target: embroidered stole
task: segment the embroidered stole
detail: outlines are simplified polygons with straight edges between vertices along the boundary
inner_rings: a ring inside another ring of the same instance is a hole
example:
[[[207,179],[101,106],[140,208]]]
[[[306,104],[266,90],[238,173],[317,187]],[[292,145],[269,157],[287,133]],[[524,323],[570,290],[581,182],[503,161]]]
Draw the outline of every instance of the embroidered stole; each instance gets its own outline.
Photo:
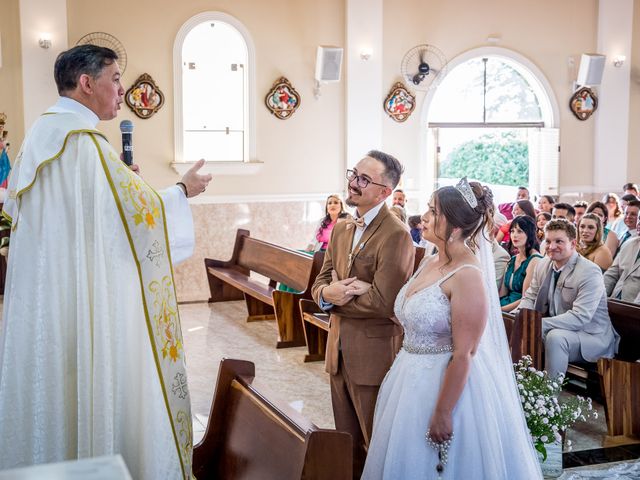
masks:
[[[106,177],[114,196],[133,254],[140,280],[146,324],[161,385],[183,473],[185,479],[192,478],[192,420],[185,364],[185,356],[171,261],[164,207],[159,195],[121,161],[108,143],[103,151],[97,138],[98,132],[89,132],[99,154]]]

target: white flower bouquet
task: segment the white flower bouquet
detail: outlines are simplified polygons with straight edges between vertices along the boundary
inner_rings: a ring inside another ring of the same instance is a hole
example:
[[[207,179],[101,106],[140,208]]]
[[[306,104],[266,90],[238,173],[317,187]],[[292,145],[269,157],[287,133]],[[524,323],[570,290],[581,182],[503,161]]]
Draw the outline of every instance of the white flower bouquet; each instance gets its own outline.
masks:
[[[593,409],[591,399],[578,396],[562,401],[558,399],[565,380],[562,374],[550,379],[546,371],[540,371],[532,367],[532,360],[530,356],[525,356],[514,366],[517,384],[526,421],[535,447],[542,455],[544,462],[547,457],[546,445],[555,441],[560,443],[562,439],[561,433],[578,421],[585,421],[592,418],[597,418],[597,412]]]

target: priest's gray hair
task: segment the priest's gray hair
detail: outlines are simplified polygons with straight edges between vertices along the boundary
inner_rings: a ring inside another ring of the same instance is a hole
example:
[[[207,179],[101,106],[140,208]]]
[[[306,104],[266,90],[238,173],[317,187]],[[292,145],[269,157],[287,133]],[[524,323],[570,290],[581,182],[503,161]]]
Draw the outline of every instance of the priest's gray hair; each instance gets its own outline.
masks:
[[[77,86],[79,77],[84,73],[94,78],[98,77],[104,68],[117,60],[119,56],[111,49],[93,45],[80,45],[72,48],[59,54],[56,60],[54,68],[54,76],[59,95],[74,90]]]

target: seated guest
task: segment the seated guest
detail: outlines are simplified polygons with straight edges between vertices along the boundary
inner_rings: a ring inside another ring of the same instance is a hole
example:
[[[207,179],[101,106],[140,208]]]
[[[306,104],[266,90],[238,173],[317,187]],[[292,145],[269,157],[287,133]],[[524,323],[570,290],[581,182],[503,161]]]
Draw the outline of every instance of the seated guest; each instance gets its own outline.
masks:
[[[608,225],[610,229],[614,231],[619,238],[625,233],[626,229],[623,220],[623,212],[621,208],[619,196],[614,193],[609,193],[603,196],[602,202],[607,206]]]
[[[542,332],[545,349],[545,368],[551,377],[566,372],[569,361],[583,361],[594,362],[601,358],[611,358],[615,353],[619,338],[612,327],[607,308],[607,300],[603,277],[599,267],[578,254],[576,250],[576,226],[564,219],[555,219],[546,224],[547,256],[537,263],[531,283],[520,303],[520,308],[534,309],[542,313]]]
[[[344,210],[344,205],[341,199],[338,195],[331,195],[326,199],[325,210],[325,216],[321,221],[319,226],[315,233],[314,240],[304,249],[309,252],[312,252],[320,250],[326,250],[332,231],[340,216],[345,217],[349,214]]]
[[[513,219],[511,223],[510,235],[512,245],[517,249],[518,253],[511,258],[507,266],[503,282],[500,288],[500,302],[502,307],[502,311],[509,312],[517,308],[521,300],[523,291],[526,291],[530,283],[536,263],[543,257],[538,251],[539,246],[537,238],[535,222],[529,216],[520,216]]]
[[[613,261],[613,257],[611,252],[607,246],[602,242],[603,234],[603,229],[601,220],[595,213],[589,213],[584,215],[578,223],[578,229],[579,239],[577,247],[577,251],[583,256],[596,264],[605,272],[610,267]]]
[[[638,200],[640,199],[636,196],[632,194],[624,194],[620,199],[620,203],[623,213],[623,215],[630,201]]]
[[[403,208],[404,209],[405,208],[406,200],[406,196],[403,190],[401,189],[396,189],[393,193],[392,200],[392,204],[393,206],[397,205]]]
[[[625,183],[627,184],[623,185],[623,189],[624,194],[631,194],[637,196],[635,197],[640,197],[640,193],[636,184],[632,183]]]
[[[608,218],[606,205],[598,201],[596,201],[591,203],[587,209],[587,213],[594,213],[599,217],[603,225],[603,241],[607,247],[608,247],[612,254],[615,253],[618,247],[619,241],[617,234],[610,229],[607,224]]]
[[[631,200],[626,207],[623,219],[624,226],[627,230],[622,235],[618,244],[618,246],[614,254],[614,258],[615,258],[624,244],[629,240],[637,236],[638,235],[636,227],[640,209],[640,200]]]
[[[539,251],[544,254],[544,249],[542,245],[544,241],[544,228],[548,222],[553,218],[550,212],[542,211],[537,214],[536,218],[537,234],[538,241],[539,241],[541,246]]]
[[[507,251],[496,241],[495,237],[500,227],[508,222],[505,216],[498,212],[494,212],[494,224],[491,232],[492,248],[492,254],[493,254],[496,277],[497,290],[499,291],[504,279],[505,272],[509,261],[511,257]]]
[[[605,286],[607,294],[612,298],[634,303],[639,303],[640,297],[640,237],[636,237],[626,242],[611,266],[605,273],[604,278]],[[638,221],[636,231],[640,231],[640,223]]]
[[[413,215],[408,217],[408,224],[410,228],[410,233],[412,237],[414,244],[419,245],[422,238],[422,221],[420,215]]]
[[[407,224],[407,216],[405,211],[404,208],[398,205],[394,205],[389,208],[389,212],[393,215],[409,230],[409,226]]]
[[[498,209],[499,213],[503,214],[509,221],[514,217],[512,212],[515,202],[510,202],[508,203],[498,204]],[[517,190],[516,202],[519,200],[529,200],[530,198],[529,190],[523,186],[519,186]]]
[[[570,204],[564,203],[556,203],[553,208],[552,213],[552,219],[565,219],[573,223],[575,218],[576,213],[574,208]]]
[[[585,201],[576,201],[573,205],[573,206],[575,213],[574,224],[578,225],[580,220],[585,213],[586,213],[586,209],[588,208],[588,203]]]
[[[531,217],[531,219],[535,220],[536,214],[533,203],[526,199],[522,199],[516,201],[513,205],[511,218],[524,215]],[[503,245],[508,245],[510,238],[509,239],[510,222],[501,227],[496,236],[496,240]]]
[[[538,201],[538,210],[541,212],[546,212],[550,214],[552,213],[552,210],[555,203],[555,199],[550,195],[541,195]]]

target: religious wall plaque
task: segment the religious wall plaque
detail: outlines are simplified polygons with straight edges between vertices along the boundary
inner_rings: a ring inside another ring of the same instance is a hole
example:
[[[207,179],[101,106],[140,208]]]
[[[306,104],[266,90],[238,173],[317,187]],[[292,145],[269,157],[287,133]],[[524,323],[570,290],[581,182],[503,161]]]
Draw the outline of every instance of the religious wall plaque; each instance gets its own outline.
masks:
[[[407,120],[415,108],[415,96],[411,94],[403,84],[399,82],[396,82],[391,89],[390,92],[384,102],[384,110],[391,118],[397,122],[403,122]]]
[[[582,87],[573,94],[570,100],[570,109],[578,119],[583,121],[588,119],[595,111],[598,105],[598,100],[596,94],[588,87]]]
[[[125,102],[134,113],[139,117],[143,119],[151,118],[164,104],[164,95],[160,90],[151,76],[145,73],[139,77],[136,81],[127,91],[125,95]]]
[[[299,106],[301,101],[300,95],[298,93],[291,84],[285,77],[282,77],[275,82],[265,99],[265,103],[270,112],[279,119],[284,120],[290,118]]]

